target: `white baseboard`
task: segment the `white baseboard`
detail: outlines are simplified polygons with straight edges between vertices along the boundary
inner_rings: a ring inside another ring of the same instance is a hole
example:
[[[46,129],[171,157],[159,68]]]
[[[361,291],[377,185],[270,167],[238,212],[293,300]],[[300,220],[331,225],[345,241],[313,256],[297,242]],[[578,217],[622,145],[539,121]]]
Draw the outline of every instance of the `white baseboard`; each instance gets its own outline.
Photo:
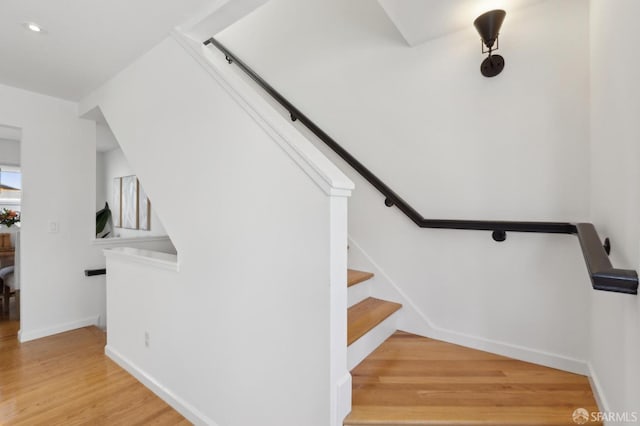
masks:
[[[29,341],[80,328],[90,326],[98,326],[99,324],[100,316],[94,316],[76,321],[60,324],[50,327],[34,330],[20,330],[18,333],[18,340],[23,343]]]
[[[455,344],[553,368],[584,375],[589,375],[589,369],[586,361],[572,358],[531,348],[458,332],[440,327],[434,324],[427,316],[385,272],[363,249],[356,241],[349,237],[349,242],[351,253],[357,252],[366,263],[366,269],[376,275],[376,285],[384,286],[389,294],[379,295],[372,289],[372,296],[394,301],[403,305],[398,325],[401,330],[426,337],[432,338]],[[356,265],[362,269],[364,265]]]
[[[594,396],[600,412],[611,412],[606,396],[598,378],[598,376],[591,363],[588,363],[589,379]]]
[[[188,420],[196,425],[218,426],[215,422],[191,405],[162,385],[155,379],[139,368],[129,360],[120,354],[118,351],[107,345],[105,348],[105,354],[154,393],[181,414]]]

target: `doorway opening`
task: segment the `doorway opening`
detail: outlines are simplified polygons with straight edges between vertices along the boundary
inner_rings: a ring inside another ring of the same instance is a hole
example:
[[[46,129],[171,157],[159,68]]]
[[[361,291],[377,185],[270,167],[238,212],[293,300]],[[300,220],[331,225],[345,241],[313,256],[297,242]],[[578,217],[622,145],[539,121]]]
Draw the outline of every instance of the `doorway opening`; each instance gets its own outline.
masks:
[[[22,208],[22,174],[20,166],[20,145],[21,133],[20,129],[7,126],[0,126],[0,340],[16,336],[20,328],[20,236]]]

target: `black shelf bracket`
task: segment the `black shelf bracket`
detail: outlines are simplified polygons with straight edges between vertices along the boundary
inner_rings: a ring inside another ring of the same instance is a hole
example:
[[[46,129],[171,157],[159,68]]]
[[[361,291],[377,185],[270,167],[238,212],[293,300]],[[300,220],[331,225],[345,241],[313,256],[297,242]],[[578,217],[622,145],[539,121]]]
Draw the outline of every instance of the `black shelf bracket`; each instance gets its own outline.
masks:
[[[101,269],[88,269],[83,272],[86,274],[84,275],[90,277],[88,276],[106,275],[106,269],[104,268]]]

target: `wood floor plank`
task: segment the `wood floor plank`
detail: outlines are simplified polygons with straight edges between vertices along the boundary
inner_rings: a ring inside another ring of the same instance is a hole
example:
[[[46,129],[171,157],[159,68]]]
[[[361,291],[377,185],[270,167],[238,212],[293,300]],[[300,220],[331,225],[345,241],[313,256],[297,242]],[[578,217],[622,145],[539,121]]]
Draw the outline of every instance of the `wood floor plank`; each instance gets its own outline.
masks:
[[[190,423],[138,381],[104,355],[105,333],[94,327],[89,327],[21,344],[16,339],[0,341],[0,425],[138,425],[186,425]]]
[[[398,417],[397,409],[393,407],[363,407],[349,416],[345,422],[345,426],[362,426],[366,425],[389,426],[451,426],[468,425],[499,426],[576,426],[571,417],[571,412],[559,416],[555,408],[535,407],[460,407],[456,406],[442,407],[425,407],[415,406],[405,408],[402,417]],[[598,423],[586,423],[593,426]]]
[[[365,281],[373,277],[375,275],[372,273],[358,270],[348,269],[347,274],[348,272],[348,278],[347,283],[348,287],[352,286]]]
[[[347,344],[350,345],[403,306],[397,303],[391,302],[370,297],[353,306],[348,309],[348,333]]]
[[[10,298],[10,307],[9,311],[4,311],[0,305],[0,341],[7,339],[13,340],[17,335],[20,325],[19,320],[17,314],[17,308],[15,298]]]
[[[352,371],[353,381],[352,411],[343,423],[347,426],[366,425],[400,426],[405,425],[484,425],[488,426],[573,425],[572,412],[581,407],[593,412],[598,410],[587,377],[561,371],[398,331]],[[586,423],[592,425],[602,423]]]

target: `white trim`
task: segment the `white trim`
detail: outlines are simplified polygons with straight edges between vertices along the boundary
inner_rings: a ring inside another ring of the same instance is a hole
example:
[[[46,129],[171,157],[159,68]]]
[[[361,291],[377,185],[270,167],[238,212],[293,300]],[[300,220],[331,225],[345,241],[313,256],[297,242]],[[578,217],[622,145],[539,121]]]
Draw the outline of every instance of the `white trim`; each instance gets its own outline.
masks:
[[[154,378],[142,370],[110,346],[106,344],[105,349],[105,355],[134,377],[159,397],[181,414],[188,420],[197,425],[201,425],[218,426],[215,422],[207,417],[207,416],[162,385]]]
[[[142,243],[162,241],[170,241],[170,236],[146,236],[144,237],[118,237],[114,238],[92,239],[91,244],[95,246],[119,246],[123,244],[136,243]]]
[[[234,100],[289,156],[328,196],[349,197],[354,187],[354,183],[281,115],[276,111],[231,69],[227,67],[220,68],[216,63],[217,59],[207,47],[174,30],[170,36],[207,72],[212,76],[215,80]]]
[[[393,301],[403,304],[402,315],[399,324],[399,328],[408,332],[479,350],[485,351],[504,356],[570,372],[585,375],[590,372],[586,361],[518,345],[463,333],[443,328],[434,324],[427,316],[401,289],[385,272],[362,248],[353,238],[349,237],[350,247],[357,249],[370,265],[371,271],[378,277],[383,279],[377,283],[388,283],[399,298]],[[416,320],[408,321],[409,316]]]
[[[89,326],[98,326],[100,317],[101,316],[98,315],[71,322],[59,324],[54,326],[36,330],[28,331],[24,331],[21,329],[18,333],[18,339],[21,343],[61,333]]]
[[[341,197],[331,197],[329,204],[329,273],[329,336],[330,402],[330,419],[329,426],[342,426],[344,418],[351,409],[351,390],[345,388],[346,381],[350,384],[351,377],[347,368],[347,285],[347,249],[348,199]]]
[[[177,259],[177,255],[156,251],[127,247],[115,247],[102,250],[107,259],[113,258],[147,265],[162,269],[178,272],[179,270],[179,265]]]
[[[335,422],[336,425],[343,425],[345,417],[351,412],[352,390],[352,377],[350,373],[346,373],[342,378],[337,384],[337,415],[338,417]]]
[[[595,400],[600,412],[610,412],[610,406],[604,392],[604,390],[601,385],[593,365],[589,361],[588,365],[590,385],[595,398]]]

